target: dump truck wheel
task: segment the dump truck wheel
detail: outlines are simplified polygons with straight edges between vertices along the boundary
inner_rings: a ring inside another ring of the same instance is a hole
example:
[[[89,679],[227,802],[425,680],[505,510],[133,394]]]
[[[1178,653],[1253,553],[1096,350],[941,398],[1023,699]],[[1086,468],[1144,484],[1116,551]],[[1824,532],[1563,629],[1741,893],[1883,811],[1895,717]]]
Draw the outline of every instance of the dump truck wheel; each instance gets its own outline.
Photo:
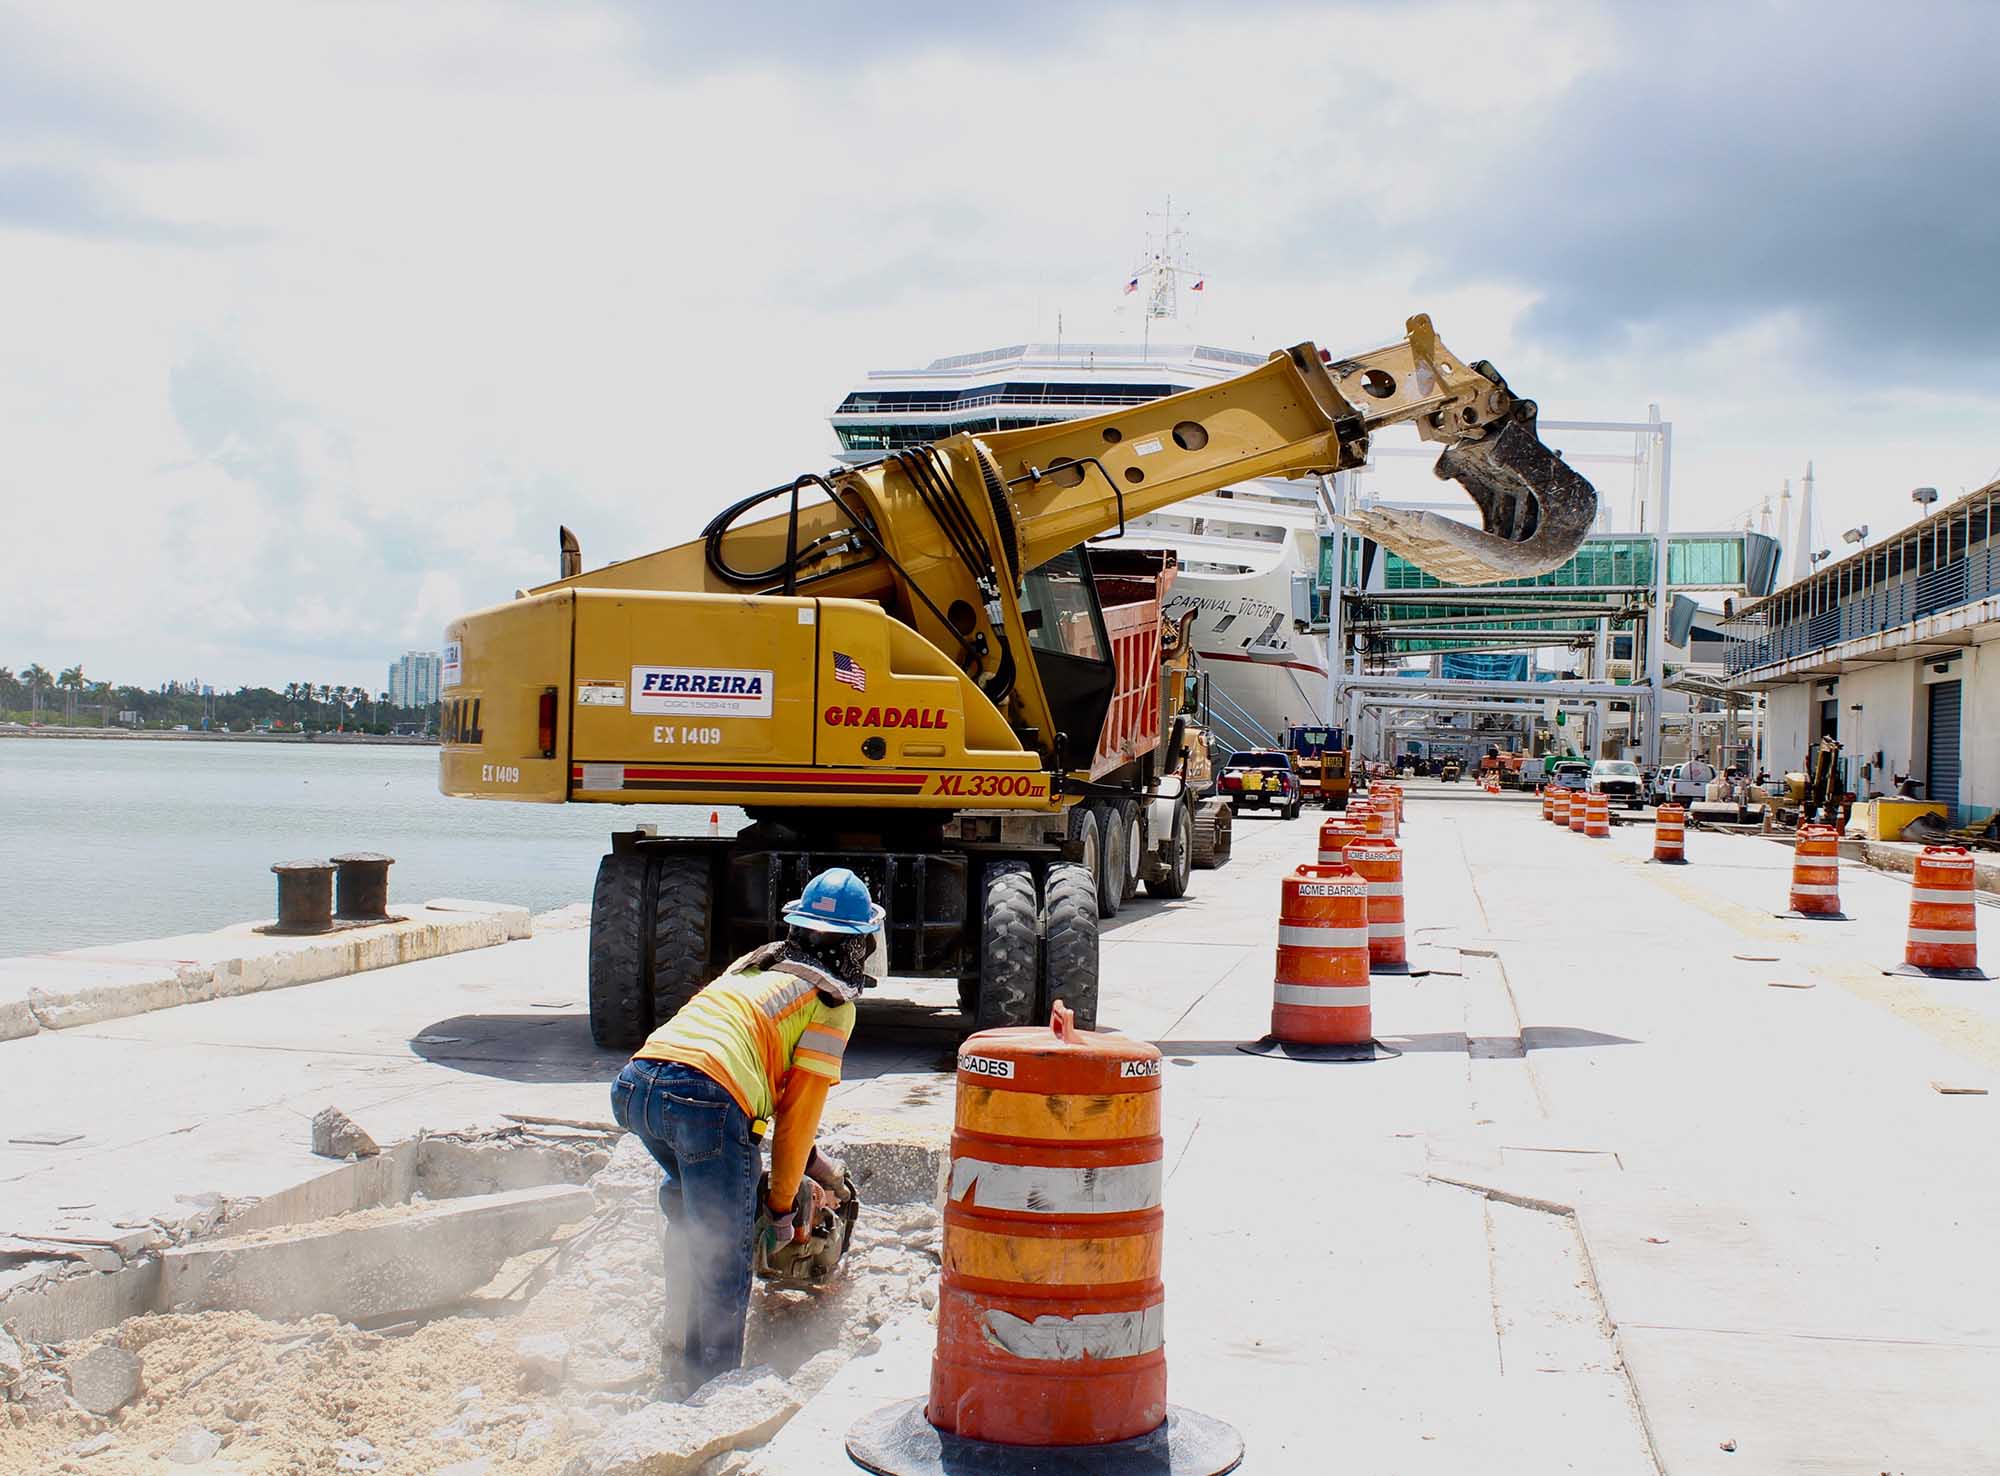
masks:
[[[975,1020],[978,1029],[1033,1024],[1039,972],[1038,906],[1033,878],[1024,862],[1001,862],[986,869],[981,914]]]
[[[1126,842],[1126,861],[1121,905],[1134,899],[1138,895],[1145,837],[1140,806],[1136,799],[1128,799],[1120,802],[1115,808]]]
[[[707,982],[714,904],[712,874],[706,858],[671,854],[658,860],[653,889],[651,992],[655,1026],[672,1018]]]
[[[1100,875],[1103,857],[1102,836],[1097,812],[1090,804],[1079,804],[1071,808],[1068,826],[1069,838],[1080,845],[1080,863],[1092,878],[1094,886]]]
[[[1234,811],[1226,805],[1205,806],[1196,814],[1193,824],[1193,865],[1200,869],[1214,869],[1226,864],[1231,854]]]
[[[1148,893],[1155,897],[1170,899],[1182,897],[1187,890],[1194,861],[1194,825],[1191,806],[1184,801],[1176,805],[1162,873],[1146,882]]]
[[[1114,806],[1093,804],[1100,830],[1100,862],[1096,875],[1099,916],[1105,918],[1116,916],[1124,901],[1125,873],[1129,865],[1126,854],[1126,833],[1119,810]]]
[[[652,984],[646,967],[645,930],[649,862],[638,854],[608,854],[601,859],[594,886],[588,947],[588,1000],[591,1035],[598,1048],[629,1051],[641,1044],[654,1025]]]
[[[1042,999],[1038,1015],[1046,1015],[1053,1002],[1062,1001],[1072,1010],[1078,1028],[1095,1028],[1099,995],[1099,950],[1096,884],[1083,868],[1071,863],[1050,866],[1044,886],[1042,971],[1043,979]]]

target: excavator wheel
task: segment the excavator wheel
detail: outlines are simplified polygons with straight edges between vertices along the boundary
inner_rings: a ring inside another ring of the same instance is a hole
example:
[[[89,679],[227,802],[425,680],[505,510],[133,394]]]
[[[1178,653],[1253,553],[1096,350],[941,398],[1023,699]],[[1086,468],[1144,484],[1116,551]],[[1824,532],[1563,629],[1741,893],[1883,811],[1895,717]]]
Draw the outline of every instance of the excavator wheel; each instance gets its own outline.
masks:
[[[646,966],[645,930],[649,864],[641,854],[611,854],[602,857],[594,885],[588,951],[588,1014],[593,1042],[601,1049],[630,1051],[641,1044],[654,1025],[653,985]]]
[[[1184,799],[1175,808],[1171,834],[1167,841],[1165,870],[1145,884],[1150,895],[1159,898],[1172,899],[1182,897],[1187,890],[1194,861],[1194,824],[1192,806]]]
[[[667,854],[658,860],[653,881],[651,996],[655,1026],[672,1018],[708,981],[708,965],[714,914],[714,893],[711,869],[705,857]]]
[[[1038,992],[1040,952],[1038,933],[1039,910],[1033,877],[1025,862],[997,862],[986,869],[983,886],[973,1015],[977,1029],[1033,1024]]]
[[[1079,1028],[1095,1028],[1099,995],[1099,950],[1096,883],[1081,866],[1064,863],[1050,866],[1045,880],[1043,910],[1042,992],[1036,1018],[1045,1018],[1054,1002],[1061,1001],[1070,1007]]]
[[[1225,804],[1205,804],[1195,815],[1193,825],[1192,864],[1199,869],[1217,869],[1228,862],[1232,847],[1233,811]]]
[[[1099,864],[1096,876],[1099,915],[1103,918],[1116,917],[1125,899],[1126,876],[1130,863],[1127,853],[1128,831],[1119,808],[1115,805],[1093,802],[1101,838]]]

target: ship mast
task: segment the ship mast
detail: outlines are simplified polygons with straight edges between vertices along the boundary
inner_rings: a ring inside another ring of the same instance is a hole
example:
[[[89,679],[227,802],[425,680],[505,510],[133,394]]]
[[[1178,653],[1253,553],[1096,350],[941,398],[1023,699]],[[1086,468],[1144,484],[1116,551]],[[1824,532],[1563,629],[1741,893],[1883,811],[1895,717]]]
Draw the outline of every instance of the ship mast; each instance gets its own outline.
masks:
[[[1149,231],[1141,260],[1131,277],[1146,295],[1142,323],[1143,356],[1150,357],[1150,325],[1155,319],[1178,319],[1180,279],[1185,276],[1201,281],[1204,275],[1188,265],[1185,245],[1184,212],[1177,218],[1169,194],[1163,212],[1148,212],[1148,219],[1159,223],[1157,232]]]

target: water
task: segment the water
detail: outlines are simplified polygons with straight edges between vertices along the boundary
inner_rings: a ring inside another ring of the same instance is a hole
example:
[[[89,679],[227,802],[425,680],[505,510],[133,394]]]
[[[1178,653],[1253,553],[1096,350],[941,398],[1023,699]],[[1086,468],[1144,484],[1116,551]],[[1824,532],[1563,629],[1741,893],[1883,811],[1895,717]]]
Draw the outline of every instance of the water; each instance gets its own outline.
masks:
[[[0,957],[210,929],[275,914],[274,862],[372,849],[392,856],[391,895],[397,903],[449,896],[517,903],[538,911],[587,898],[610,831],[649,821],[667,830],[706,825],[708,811],[684,806],[541,805],[447,799],[436,788],[437,749],[425,747],[187,741],[0,739]],[[723,823],[733,831],[739,812],[724,810]]]

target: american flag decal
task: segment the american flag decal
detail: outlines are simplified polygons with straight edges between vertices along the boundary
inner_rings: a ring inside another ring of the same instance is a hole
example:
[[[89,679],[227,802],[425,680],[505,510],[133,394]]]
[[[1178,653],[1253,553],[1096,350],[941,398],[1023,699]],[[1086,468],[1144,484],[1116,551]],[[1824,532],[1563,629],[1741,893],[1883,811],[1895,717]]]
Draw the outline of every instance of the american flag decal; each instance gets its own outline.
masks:
[[[834,679],[859,692],[866,691],[867,675],[865,669],[845,653],[835,651],[833,655]]]

